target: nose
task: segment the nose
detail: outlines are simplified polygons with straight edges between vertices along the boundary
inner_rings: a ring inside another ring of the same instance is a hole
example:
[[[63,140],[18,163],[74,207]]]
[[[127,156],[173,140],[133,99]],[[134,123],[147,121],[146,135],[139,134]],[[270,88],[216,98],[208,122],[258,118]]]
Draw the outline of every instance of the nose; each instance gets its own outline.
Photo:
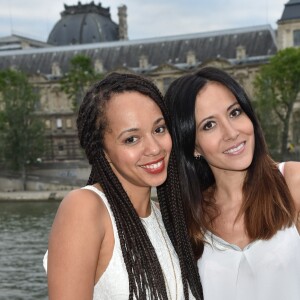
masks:
[[[152,135],[148,137],[147,137],[145,141],[145,154],[148,155],[153,156],[159,154],[161,150],[161,148],[160,144],[156,138]]]
[[[232,140],[236,140],[239,135],[239,132],[232,123],[228,121],[224,124],[223,125],[223,138],[225,141]]]

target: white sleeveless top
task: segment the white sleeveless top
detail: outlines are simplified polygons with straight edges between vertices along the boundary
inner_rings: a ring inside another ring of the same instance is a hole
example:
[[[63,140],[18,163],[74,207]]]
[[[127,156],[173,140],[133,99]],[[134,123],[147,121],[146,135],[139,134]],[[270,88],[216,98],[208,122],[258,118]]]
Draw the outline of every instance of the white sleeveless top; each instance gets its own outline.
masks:
[[[205,300],[300,300],[300,236],[295,225],[286,229],[278,231],[270,240],[258,240],[251,243],[242,250],[237,246],[229,243],[209,232],[204,236],[209,244],[205,244],[203,256],[198,260],[198,267],[203,288]],[[283,164],[278,167],[283,171]]]
[[[149,217],[145,218],[141,218],[141,220],[158,257],[166,282],[166,288],[169,299],[174,299],[183,300],[184,296],[183,287],[179,262],[177,255],[165,229],[160,212],[154,203],[151,203],[151,213]],[[120,242],[114,217],[111,210],[105,194],[93,186],[87,186],[83,188],[93,191],[100,196],[108,211],[112,222],[115,243],[111,259],[106,269],[94,287],[94,291],[93,300],[127,300],[129,297],[129,283],[128,276],[121,249]],[[47,263],[47,252],[44,259],[44,266],[46,269]],[[190,291],[190,299],[194,299]]]

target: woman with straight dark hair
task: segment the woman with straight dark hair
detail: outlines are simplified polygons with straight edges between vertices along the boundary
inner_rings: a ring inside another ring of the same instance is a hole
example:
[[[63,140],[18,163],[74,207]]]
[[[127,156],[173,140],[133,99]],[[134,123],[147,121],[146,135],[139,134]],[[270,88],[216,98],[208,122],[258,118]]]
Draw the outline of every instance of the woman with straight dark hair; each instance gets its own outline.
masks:
[[[169,119],[161,94],[154,84],[145,78],[131,74],[112,73],[92,87],[85,96],[79,110],[77,124],[80,142],[92,167],[91,174],[86,187],[70,192],[61,203],[54,221],[50,235],[48,252],[45,256],[44,264],[48,274],[49,300],[62,299],[124,300],[129,299],[202,299],[202,290],[195,258],[190,244],[179,190],[175,156],[171,153],[172,143],[168,130]],[[151,187],[157,187],[158,198],[160,208],[150,199]]]
[[[171,116],[171,128],[173,143],[173,150],[178,158],[181,190],[186,212],[186,218],[195,256],[199,259],[198,264],[205,300],[281,300],[285,299],[294,300],[300,299],[300,227],[299,222],[300,200],[300,162],[277,163],[271,159],[267,149],[262,130],[247,95],[241,86],[224,71],[211,67],[206,67],[194,74],[181,77],[173,82],[166,93],[165,100]]]

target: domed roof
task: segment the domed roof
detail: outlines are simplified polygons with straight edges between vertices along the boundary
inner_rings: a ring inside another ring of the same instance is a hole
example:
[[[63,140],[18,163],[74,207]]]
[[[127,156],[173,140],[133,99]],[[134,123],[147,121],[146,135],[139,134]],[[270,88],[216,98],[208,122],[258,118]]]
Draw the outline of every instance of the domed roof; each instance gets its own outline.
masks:
[[[49,35],[47,43],[58,46],[62,45],[79,44],[84,44],[102,42],[118,40],[118,25],[111,20],[109,9],[102,7],[100,2],[97,6],[93,1],[89,4],[81,4],[81,2],[73,6],[64,5],[65,10],[61,14],[61,18],[55,25]]]

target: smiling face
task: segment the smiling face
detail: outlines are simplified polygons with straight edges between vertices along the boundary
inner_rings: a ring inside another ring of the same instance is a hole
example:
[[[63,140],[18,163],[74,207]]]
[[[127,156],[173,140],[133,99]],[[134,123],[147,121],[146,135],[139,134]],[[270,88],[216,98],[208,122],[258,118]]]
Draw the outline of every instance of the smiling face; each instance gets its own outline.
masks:
[[[247,169],[251,163],[253,158],[255,142],[254,139],[254,129],[251,121],[241,108],[236,98],[231,91],[221,84],[216,82],[210,82],[197,94],[195,111],[196,129],[195,154],[202,154],[210,166],[214,174],[220,170],[238,171],[242,171]]]
[[[161,185],[166,180],[167,174],[167,167],[172,146],[171,138],[167,129],[165,123],[161,110],[153,100],[147,96],[137,92],[122,92],[124,93],[112,95],[106,106],[106,113],[107,127],[104,134],[104,146],[106,156],[114,172],[127,192],[133,191],[137,187],[149,187]]]

